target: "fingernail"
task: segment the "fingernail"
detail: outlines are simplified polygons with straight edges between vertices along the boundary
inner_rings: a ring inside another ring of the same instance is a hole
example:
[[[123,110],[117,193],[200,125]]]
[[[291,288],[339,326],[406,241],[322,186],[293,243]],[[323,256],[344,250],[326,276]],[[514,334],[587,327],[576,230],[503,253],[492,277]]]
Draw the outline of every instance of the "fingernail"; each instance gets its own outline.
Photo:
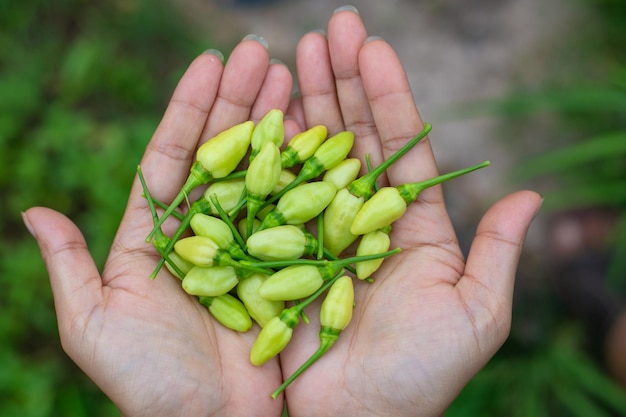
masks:
[[[311,33],[318,33],[324,36],[325,37],[327,37],[327,34],[325,30],[320,28],[321,29],[315,29],[308,32]]]
[[[281,65],[285,65],[283,61],[280,60],[275,58],[271,58],[269,62],[270,65],[278,64]]]
[[[216,49],[208,49],[204,51],[204,54],[214,55],[216,57],[222,62],[224,62],[224,56],[221,51],[220,51]]]
[[[337,8],[333,11],[333,15],[334,14],[344,11],[349,11],[359,15],[359,13],[356,7],[352,5],[345,5]]]
[[[32,236],[36,238],[36,235],[32,226],[25,212],[21,212],[21,215],[24,223],[27,229]]]
[[[252,40],[258,42],[263,45],[267,50],[269,46],[268,43],[266,39],[258,35],[254,34],[248,34],[241,40],[243,41]]]
[[[376,40],[380,40],[384,39],[380,36],[376,35],[373,35],[366,38],[365,43],[371,42]]]

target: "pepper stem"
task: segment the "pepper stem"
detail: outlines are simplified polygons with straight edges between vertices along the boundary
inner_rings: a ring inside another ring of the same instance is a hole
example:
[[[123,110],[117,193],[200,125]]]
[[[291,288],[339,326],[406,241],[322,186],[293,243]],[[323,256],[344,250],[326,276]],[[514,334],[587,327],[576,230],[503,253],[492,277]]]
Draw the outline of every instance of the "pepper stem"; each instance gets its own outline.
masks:
[[[354,263],[371,260],[383,258],[399,253],[401,249],[399,247],[392,250],[374,254],[355,256],[346,258],[330,260],[326,259],[301,259],[289,260],[267,261],[254,262],[242,260],[241,264],[248,267],[280,268],[293,265],[310,265],[319,267],[323,267],[331,265],[332,269],[338,270]]]
[[[445,174],[423,181],[412,183],[403,184],[396,187],[399,191],[400,195],[408,205],[415,201],[420,193],[427,188],[434,186],[466,174],[479,169],[490,165],[490,161],[487,160],[479,164]]]
[[[190,174],[184,184],[175,198],[155,225],[153,229],[146,238],[146,242],[150,242],[156,232],[156,229],[160,227],[163,223],[174,211],[182,202],[194,188],[207,183],[212,179],[211,173],[204,169],[200,163],[197,161],[191,166]]]
[[[282,383],[280,387],[275,390],[270,396],[275,399],[298,377],[320,358],[333,346],[338,339],[340,331],[327,327],[323,327],[320,331],[320,345],[316,351],[291,375]]]
[[[368,164],[369,172],[354,181],[347,187],[349,192],[355,196],[364,198],[366,200],[370,198],[373,193],[374,187],[379,176],[427,135],[431,131],[432,127],[429,123],[424,123],[424,128],[420,133],[409,141],[392,155],[375,168],[371,170],[371,164]]]

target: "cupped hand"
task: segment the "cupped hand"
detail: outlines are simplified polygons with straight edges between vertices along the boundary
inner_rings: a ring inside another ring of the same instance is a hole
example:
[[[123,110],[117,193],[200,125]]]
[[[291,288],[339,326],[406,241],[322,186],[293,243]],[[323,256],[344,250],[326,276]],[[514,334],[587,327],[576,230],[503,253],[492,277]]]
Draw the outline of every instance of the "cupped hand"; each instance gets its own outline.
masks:
[[[58,213],[46,208],[33,208],[24,213],[25,222],[38,241],[50,275],[62,345],[67,353],[111,399],[125,416],[265,416],[280,415],[283,404],[270,398],[266,387],[280,385],[282,378],[276,359],[261,368],[252,366],[247,358],[256,332],[238,333],[226,329],[215,321],[197,300],[181,291],[180,282],[163,269],[153,282],[149,277],[157,262],[156,251],[144,240],[152,228],[152,220],[138,180],[133,185],[126,211],[101,276],[98,271],[79,230],[70,220]],[[272,107],[286,111],[292,88],[292,76],[284,65],[270,63],[267,49],[259,41],[246,39],[235,48],[224,67],[218,53],[205,53],[194,60],[179,83],[141,162],[142,170],[154,197],[163,201],[171,201],[186,178],[198,144],[230,126],[249,119],[257,121]]]
[[[287,388],[286,395],[290,416],[441,416],[468,380],[492,357],[509,333],[514,279],[523,241],[530,222],[540,207],[541,196],[527,190],[507,196],[490,208],[480,222],[467,259],[463,257],[444,204],[441,187],[434,187],[423,192],[402,218],[392,225],[391,247],[401,247],[401,253],[385,260],[373,283],[355,282],[355,308],[352,321],[329,351]],[[344,129],[352,130],[356,134],[355,154],[362,158],[369,152],[375,165],[421,131],[423,126],[402,65],[388,43],[376,37],[369,37],[358,14],[342,10],[333,16],[328,25],[327,38],[318,33],[307,34],[300,42],[297,52],[298,74],[302,98],[290,106],[290,113],[305,126],[325,124],[331,133]],[[423,180],[438,175],[436,163],[427,138],[421,142],[387,171],[386,184],[396,185]],[[318,326],[311,324],[297,326],[292,340],[280,357],[284,379],[294,372],[318,347]]]

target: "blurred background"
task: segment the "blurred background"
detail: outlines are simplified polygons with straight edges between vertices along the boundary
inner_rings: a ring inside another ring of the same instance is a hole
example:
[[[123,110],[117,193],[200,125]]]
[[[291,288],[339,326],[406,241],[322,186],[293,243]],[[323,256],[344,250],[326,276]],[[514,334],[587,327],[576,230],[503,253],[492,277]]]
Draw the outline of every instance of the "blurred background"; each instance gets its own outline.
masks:
[[[354,0],[371,34],[380,35],[392,44],[405,64],[422,117],[434,126],[431,138],[442,172],[490,159],[493,166],[443,186],[463,250],[468,249],[478,220],[487,207],[510,191],[530,187],[545,195],[544,209],[532,227],[519,268],[511,336],[486,368],[475,377],[447,412],[447,416],[626,416],[626,392],[602,355],[606,337],[624,304],[626,270],[626,2],[622,0]],[[0,0],[0,233],[0,416],[119,416],[115,407],[66,356],[60,347],[48,277],[36,245],[23,226],[19,212],[38,204],[64,212],[80,226],[99,265],[103,264],[124,208],[136,165],[163,112],[179,77],[193,57],[210,47],[227,53],[249,32],[267,38],[271,56],[292,66],[297,39],[309,30],[324,28],[333,10],[345,3],[328,0],[222,1],[182,0],[178,2],[131,0],[105,2],[70,0],[52,2]]]

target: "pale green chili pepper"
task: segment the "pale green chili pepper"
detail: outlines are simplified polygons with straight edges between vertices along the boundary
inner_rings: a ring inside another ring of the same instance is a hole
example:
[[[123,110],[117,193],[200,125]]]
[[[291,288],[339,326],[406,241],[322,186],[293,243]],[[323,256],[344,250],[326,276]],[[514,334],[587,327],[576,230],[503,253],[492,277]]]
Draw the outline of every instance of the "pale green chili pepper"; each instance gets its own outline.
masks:
[[[270,212],[262,221],[259,230],[261,230],[283,224],[302,224],[314,218],[325,209],[333,198],[336,192],[336,188],[332,183],[323,181],[318,181],[314,182],[301,184],[297,187],[292,189],[283,195],[276,205],[275,209]]]
[[[339,190],[335,197],[337,201],[331,202],[324,214],[324,224],[325,244],[331,253],[337,256],[355,241],[358,235],[351,232],[351,226],[357,214],[363,205],[373,194],[377,178],[388,168],[426,136],[433,127],[425,122],[423,130],[377,167],[361,177],[351,182],[345,189]]]
[[[191,217],[190,226],[195,235],[208,237],[216,243],[220,249],[226,250],[234,259],[249,259],[249,257],[241,248],[235,240],[233,233],[229,225],[221,219],[213,216],[202,213],[196,213]]]
[[[216,266],[206,267],[194,266],[185,276],[181,283],[183,288],[189,295],[204,296],[209,296],[213,297],[225,294],[237,286],[239,279],[233,267],[229,266]]]
[[[361,161],[357,158],[347,158],[334,167],[326,171],[322,179],[325,181],[332,182],[338,190],[345,188],[357,178],[361,167]]]
[[[264,261],[257,264],[268,268],[283,267],[268,278],[259,289],[259,294],[266,299],[287,301],[300,299],[308,296],[321,287],[323,283],[330,280],[343,270],[347,266],[357,262],[388,257],[399,252],[400,248],[382,253],[331,260],[315,260],[301,259],[289,261]],[[245,261],[240,261],[248,265],[256,265]]]
[[[283,260],[296,259],[317,253],[317,239],[310,234],[306,233],[300,227],[292,225],[281,225],[267,229],[258,231],[250,236],[246,242],[248,253],[256,258],[267,261],[272,260]]]
[[[246,200],[247,218],[247,236],[252,234],[253,221],[257,213],[265,201],[265,199],[275,187],[279,180],[282,172],[280,154],[279,148],[272,142],[266,142],[261,149],[256,157],[249,165],[245,179],[247,194]]]
[[[272,274],[272,270],[264,269],[262,263],[250,264],[248,260],[248,265],[244,265],[233,259],[229,253],[225,250],[220,248],[212,239],[204,236],[188,236],[175,242],[174,249],[181,257],[197,266],[207,267],[214,266],[231,266],[238,270],[259,272]]]
[[[282,168],[279,179],[275,187],[270,193],[271,195],[275,195],[279,193],[286,187],[296,179],[296,175],[290,170],[286,168]]]
[[[357,247],[356,254],[358,256],[384,252],[388,250],[390,246],[390,241],[389,232],[392,226],[387,226],[386,228],[375,230],[363,235]],[[357,278],[363,280],[370,277],[373,273],[379,269],[382,264],[384,259],[376,259],[367,261],[357,262],[355,266]]]
[[[284,381],[282,385],[271,394],[272,398],[276,399],[280,393],[284,391],[291,383],[329,350],[334,345],[342,331],[347,327],[351,320],[354,301],[354,290],[352,280],[349,276],[342,276],[333,283],[327,295],[322,304],[320,312],[320,322],[321,328],[319,333],[320,345],[316,352],[306,361],[288,378]]]
[[[282,312],[285,307],[284,301],[274,301],[265,299],[258,294],[258,289],[269,276],[264,274],[254,273],[242,279],[236,287],[236,291],[239,298],[243,303],[254,321],[258,323],[260,327],[264,327],[268,321],[277,316]]]
[[[288,143],[286,148],[281,154],[282,164],[283,168],[290,168],[305,161],[311,157],[327,137],[327,128],[322,125],[318,125],[299,133],[293,136]]]
[[[277,316],[269,320],[261,330],[251,349],[250,356],[250,361],[253,365],[258,366],[262,365],[281,352],[291,339],[294,327],[299,323],[299,317],[303,312],[304,308],[316,299],[330,286],[335,282],[338,276],[335,276],[315,292],[308,297],[303,301],[289,308],[285,309]]]
[[[256,125],[252,133],[250,145],[251,147],[251,151],[249,159],[251,163],[261,151],[263,147],[266,143],[273,143],[276,147],[280,148],[284,141],[284,125],[283,121],[284,115],[282,111],[278,109],[270,109]]]
[[[232,172],[242,160],[248,150],[254,126],[253,122],[247,121],[236,125],[218,134],[200,146],[196,154],[196,162],[192,165],[189,177],[173,201],[168,207],[146,239],[149,243],[156,229],[161,227],[166,218],[173,212],[193,189],[200,185],[205,184],[216,178],[223,178]]]
[[[409,204],[416,200],[418,195],[425,189],[484,167],[489,166],[489,160],[480,164],[436,177],[428,180],[412,183],[403,184],[395,187],[385,187],[381,188],[366,202],[363,205],[355,217],[353,222],[350,228],[350,232],[355,235],[361,235],[382,228],[391,224],[400,218],[405,212]]]
[[[230,329],[240,332],[247,332],[252,326],[252,321],[248,312],[241,301],[229,294],[225,294],[215,297],[207,297],[203,296],[199,297],[200,303],[206,306],[213,317],[224,326]]]
[[[295,180],[287,186],[280,192],[269,199],[267,203],[272,203],[282,197],[282,195],[307,181],[313,180],[326,171],[333,168],[347,157],[354,143],[354,134],[349,131],[343,131],[328,139],[319,146],[311,158],[306,160],[300,170]]]
[[[172,275],[182,280],[184,277],[184,275],[181,276],[181,273],[186,275],[189,271],[194,265],[190,262],[186,260],[174,251],[170,251],[168,255],[168,262],[164,262],[166,267]],[[174,267],[172,266],[172,262],[176,266]]]

